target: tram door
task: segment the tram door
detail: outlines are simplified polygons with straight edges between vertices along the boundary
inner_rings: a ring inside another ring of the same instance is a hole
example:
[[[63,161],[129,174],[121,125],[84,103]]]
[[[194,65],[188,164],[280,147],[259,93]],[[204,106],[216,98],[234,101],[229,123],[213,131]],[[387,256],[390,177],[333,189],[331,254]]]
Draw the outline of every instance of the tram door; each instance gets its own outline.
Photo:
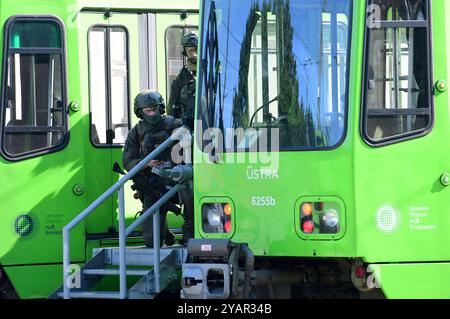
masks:
[[[73,97],[70,93],[75,89],[76,83],[67,81],[66,57],[68,53],[65,40],[68,34],[58,19],[47,16],[22,15],[11,17],[3,27],[3,34],[5,38],[2,90],[1,110],[2,114],[0,170],[2,175],[0,183],[1,220],[0,225],[0,259],[3,266],[10,266],[9,271],[26,271],[26,267],[12,267],[33,264],[52,264],[61,262],[62,258],[61,240],[62,228],[74,218],[84,205],[83,198],[75,194],[76,185],[84,182],[85,173],[80,154],[83,148],[73,142],[73,136],[67,121],[67,105]],[[82,239],[82,228],[72,231],[72,242],[71,259],[77,261],[84,260],[84,245]]]
[[[110,14],[83,12],[79,18],[81,27],[79,31],[80,55],[80,68],[82,99],[81,103],[85,119],[85,133],[86,193],[87,204],[91,203],[119,179],[119,175],[113,172],[112,168],[115,161],[121,163],[122,150],[128,132],[132,124],[132,99],[140,89],[139,48],[139,15],[114,13]],[[117,232],[117,193],[100,206],[87,221],[86,230],[88,234],[103,234]]]
[[[86,188],[90,190],[86,194],[88,203],[92,202],[120,178],[117,173],[112,172],[112,167],[115,161],[121,163],[123,148],[127,133],[138,121],[133,112],[133,99],[141,91],[147,89],[158,90],[168,102],[170,85],[183,65],[182,49],[179,44],[182,35],[190,31],[191,27],[196,29],[198,15],[189,16],[184,22],[180,22],[181,13],[150,13],[146,14],[120,13],[105,14],[85,12],[81,14],[80,47],[81,69],[85,71],[85,80],[80,82],[83,90],[83,104],[86,111],[86,122],[89,122],[89,133],[86,139]],[[117,194],[103,204],[87,222],[87,232],[93,234],[117,231],[118,227],[117,208]],[[128,183],[125,190],[126,198],[125,208],[128,225],[134,220],[136,214],[141,208],[140,202],[134,199]]]

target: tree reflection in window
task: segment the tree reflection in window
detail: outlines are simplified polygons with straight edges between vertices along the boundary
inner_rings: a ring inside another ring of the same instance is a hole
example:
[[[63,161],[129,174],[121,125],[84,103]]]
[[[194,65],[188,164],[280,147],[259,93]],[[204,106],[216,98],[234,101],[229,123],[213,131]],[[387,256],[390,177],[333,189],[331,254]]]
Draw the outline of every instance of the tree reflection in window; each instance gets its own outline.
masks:
[[[248,145],[240,143],[252,134],[258,139],[258,132],[263,130],[278,129],[280,136],[279,144],[281,149],[305,149],[328,148],[338,144],[344,134],[346,117],[348,49],[349,45],[351,1],[329,1],[325,2],[317,0],[292,2],[284,0],[260,1],[243,0],[238,2],[210,2],[208,14],[215,16],[217,23],[217,37],[216,50],[219,54],[219,62],[214,62],[204,49],[202,53],[203,67],[212,63],[220,65],[219,72],[216,77],[224,81],[218,87],[222,89],[221,99],[214,100],[206,95],[213,92],[204,87],[207,81],[203,80],[200,104],[203,116],[205,103],[209,112],[206,127],[211,127],[211,122],[217,128],[233,129],[242,128],[241,133],[225,137],[226,150],[248,149]],[[204,33],[207,26],[205,18]],[[216,97],[219,92],[213,90]]]

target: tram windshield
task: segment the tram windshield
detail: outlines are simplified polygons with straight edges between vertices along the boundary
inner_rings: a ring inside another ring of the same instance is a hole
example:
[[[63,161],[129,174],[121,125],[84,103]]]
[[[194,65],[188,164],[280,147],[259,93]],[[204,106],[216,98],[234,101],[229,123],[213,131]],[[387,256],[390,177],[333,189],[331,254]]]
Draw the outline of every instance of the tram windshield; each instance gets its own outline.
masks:
[[[248,151],[255,148],[263,138],[270,143],[278,143],[279,150],[295,150],[328,149],[336,146],[343,140],[346,129],[348,85],[348,73],[351,27],[352,0],[347,0],[204,0],[202,21],[201,60],[199,79],[198,117],[203,131],[214,128],[223,132],[224,151]]]

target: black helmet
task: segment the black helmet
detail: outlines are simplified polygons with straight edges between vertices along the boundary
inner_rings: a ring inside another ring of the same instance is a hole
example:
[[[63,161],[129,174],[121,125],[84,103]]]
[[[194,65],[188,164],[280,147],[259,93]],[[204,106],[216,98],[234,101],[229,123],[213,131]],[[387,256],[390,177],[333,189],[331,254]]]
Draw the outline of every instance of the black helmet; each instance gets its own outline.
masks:
[[[181,41],[181,45],[183,46],[183,55],[187,57],[187,53],[185,49],[187,47],[197,47],[198,45],[198,38],[196,34],[192,32],[189,33],[185,35],[184,35]]]
[[[160,113],[163,114],[165,113],[165,105],[164,100],[161,95],[157,92],[156,91],[146,90],[147,91],[143,91],[137,95],[134,101],[134,112],[138,118],[142,118],[141,114],[140,114],[139,110],[147,107],[158,106],[160,107]]]

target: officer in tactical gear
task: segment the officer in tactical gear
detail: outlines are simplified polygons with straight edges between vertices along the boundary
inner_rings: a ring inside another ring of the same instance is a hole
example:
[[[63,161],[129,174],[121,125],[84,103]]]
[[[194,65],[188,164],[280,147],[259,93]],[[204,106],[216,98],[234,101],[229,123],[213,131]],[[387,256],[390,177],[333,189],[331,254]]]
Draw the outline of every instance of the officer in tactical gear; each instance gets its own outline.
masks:
[[[198,37],[191,32],[182,37],[181,43],[183,50],[182,54],[186,57],[186,64],[172,83],[168,111],[169,114],[177,118],[181,118],[183,124],[188,127],[193,131],[194,127],[194,112],[196,88],[197,51],[198,43]],[[188,191],[187,196],[183,199],[184,209],[184,222],[182,230],[184,244],[190,239],[194,237],[194,201],[192,191]]]
[[[183,36],[181,43],[183,50],[182,54],[186,57],[186,64],[180,72],[175,80],[172,82],[168,108],[168,114],[173,116],[176,118],[181,118],[184,124],[192,130],[194,125],[194,109],[196,89],[197,50],[198,40],[197,35],[191,32]]]
[[[134,101],[134,111],[136,116],[142,120],[128,133],[125,145],[122,161],[126,170],[129,171],[167,139],[175,129],[181,126],[181,121],[171,116],[165,116],[165,105],[162,96],[157,92],[146,90],[137,95]],[[156,175],[151,172],[152,168],[172,168],[173,164],[171,157],[171,149],[169,148],[159,156],[159,158],[151,161],[144,170],[139,173],[133,178],[134,184],[132,188],[137,191],[137,195],[143,204],[143,213],[152,206],[161,196],[165,194],[170,186],[168,181]],[[160,209],[160,223],[161,245],[163,241],[168,245],[174,244],[175,240],[174,236],[168,229],[166,219],[166,215],[169,210],[175,213],[179,213],[179,209],[174,202],[169,202]],[[153,216],[143,222],[141,227],[145,245],[148,247],[153,247]]]

